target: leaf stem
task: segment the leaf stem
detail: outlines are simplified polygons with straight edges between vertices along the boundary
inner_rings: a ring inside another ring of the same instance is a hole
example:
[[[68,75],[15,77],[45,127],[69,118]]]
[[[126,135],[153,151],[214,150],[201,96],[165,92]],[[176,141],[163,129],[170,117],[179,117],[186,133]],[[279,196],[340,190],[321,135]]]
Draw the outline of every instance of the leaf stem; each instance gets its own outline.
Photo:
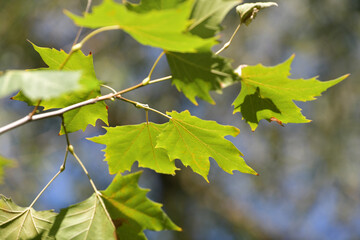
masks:
[[[112,26],[109,26],[100,28],[95,30],[87,35],[78,43],[72,46],[72,47],[69,53],[62,64],[59,66],[59,70],[62,70],[71,57],[73,53],[74,53],[80,50],[83,46],[85,42],[86,42],[94,36],[102,32],[112,30],[120,29],[120,26],[116,25]]]
[[[118,25],[114,25],[112,26],[108,26],[97,29],[93,31],[84,37],[79,43],[75,44],[72,48],[72,50],[76,51],[80,49],[81,49],[84,44],[85,43],[90,39],[96,35],[103,32],[113,30],[117,30],[122,28]]]
[[[120,91],[115,93],[112,93],[101,96],[83,101],[69,106],[64,108],[48,112],[37,114],[36,114],[31,117],[28,115],[15,121],[8,124],[2,127],[0,127],[0,135],[6,132],[23,125],[29,122],[57,116],[61,116],[63,114],[67,112],[87,105],[94,104],[100,101],[108,100],[115,97],[119,97],[120,95],[131,91],[144,86],[142,83],[140,83],[136,85]],[[161,78],[150,81],[149,84],[157,83],[163,81],[168,80],[172,78],[172,76],[167,76],[162,78]]]
[[[150,84],[161,82],[167,80],[172,79],[172,76],[170,75],[165,77],[164,77],[149,81],[149,85]]]
[[[111,87],[107,85],[103,84],[101,84],[101,88],[102,87],[106,88],[110,90],[115,94],[117,94],[117,91]]]
[[[154,70],[162,56],[163,56],[165,52],[163,50],[159,56],[158,56],[151,69],[148,75],[142,82],[144,86],[148,84],[149,84],[152,75]]]
[[[74,41],[72,45],[73,47],[76,44],[79,39],[80,36],[83,29],[83,27],[81,26],[78,31]],[[89,12],[91,4],[92,4],[92,0],[88,0],[87,3],[86,9],[84,15],[85,15]]]
[[[220,53],[228,48],[232,42],[236,34],[239,30],[241,26],[241,22],[237,27],[235,31],[233,33],[231,37],[228,42],[225,43],[222,48],[218,50],[215,54],[216,55],[220,54]]]
[[[37,104],[34,108],[32,112],[29,114],[29,118],[33,118],[32,117],[36,112],[41,102],[41,101],[40,99],[37,103]]]
[[[69,151],[74,157],[77,161],[79,165],[80,165],[84,172],[87,176],[94,191],[102,206],[106,214],[110,221],[113,225],[115,229],[115,227],[111,218],[110,214],[109,214],[101,196],[102,195],[100,191],[99,192],[95,185],[86,168],[80,159],[76,154],[72,145],[70,145]]]
[[[60,169],[53,177],[40,192],[33,201],[30,205],[29,208],[32,208],[34,204],[35,204],[38,199],[49,186],[58,176],[62,171]]]
[[[65,59],[59,67],[59,70],[62,70],[65,66],[67,62],[68,62],[72,55],[75,51],[73,49],[73,47]]]
[[[125,101],[126,102],[131,103],[136,106],[134,107],[141,108],[147,110],[149,110],[157,113],[169,119],[171,119],[173,118],[159,111],[148,106],[148,104],[144,104],[128,99],[121,96],[117,97],[121,100]]]
[[[64,121],[62,121],[62,125],[65,133],[67,146],[66,149],[64,160],[59,170],[53,177],[45,186],[35,198],[28,208],[32,208],[33,206],[43,193],[50,185],[58,176],[61,173],[65,170],[65,167],[68,155],[70,143],[69,139],[68,134],[65,127]],[[63,115],[62,118],[63,120]]]

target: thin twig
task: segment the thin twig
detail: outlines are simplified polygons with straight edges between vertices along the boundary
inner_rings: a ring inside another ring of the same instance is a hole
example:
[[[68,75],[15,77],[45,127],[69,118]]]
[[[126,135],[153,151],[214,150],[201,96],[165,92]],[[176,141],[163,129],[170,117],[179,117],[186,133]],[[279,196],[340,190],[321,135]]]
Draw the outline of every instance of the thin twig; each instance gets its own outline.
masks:
[[[72,45],[73,47],[76,44],[79,39],[80,36],[83,29],[83,27],[80,27],[78,31],[74,41]],[[91,4],[92,4],[92,0],[88,0],[87,3],[86,9],[84,15],[84,16],[89,12]]]
[[[64,118],[63,114],[62,116],[61,114],[62,122],[62,126],[66,140],[66,148],[65,155],[63,163],[60,168],[60,170],[61,172],[65,170],[66,164],[67,159],[69,151],[69,147],[71,146],[68,134],[65,123]]]
[[[102,197],[101,199],[101,194],[98,190],[95,185],[86,168],[80,159],[75,153],[72,145],[70,145],[70,152],[74,157],[77,161],[79,165],[80,165],[84,172],[87,176],[92,187],[103,208],[108,218],[115,228],[111,217],[107,210],[107,209],[104,203]]]
[[[106,88],[110,90],[114,93],[116,94],[118,92],[116,90],[109,86],[104,84],[101,84],[101,88],[102,87]]]
[[[13,129],[23,125],[31,121],[35,121],[47,118],[56,117],[54,116],[59,116],[67,112],[87,105],[94,104],[100,101],[109,100],[114,97],[117,97],[123,94],[144,86],[142,83],[136,85],[120,91],[116,93],[114,93],[108,94],[91,99],[86,100],[82,102],[77,103],[61,109],[48,112],[44,113],[36,114],[31,117],[28,115],[20,119],[6,125],[2,127],[0,127],[0,135]],[[167,77],[157,79],[150,81],[149,85],[150,84],[157,83],[163,81],[168,80],[172,78],[171,76],[167,76]]]
[[[28,208],[32,208],[34,204],[35,204],[38,199],[49,186],[58,176],[62,171],[60,169],[54,176],[46,185],[40,192],[33,201]]]
[[[150,107],[146,104],[144,104],[128,99],[121,96],[118,96],[118,99],[122,100],[129,103],[132,103],[135,107],[140,108],[147,110],[149,110],[157,113],[169,119],[171,119],[173,118],[157,110]]]
[[[239,30],[241,26],[241,22],[237,27],[233,34],[232,35],[229,41],[224,44],[222,48],[218,50],[215,54],[216,55],[220,54],[220,53],[229,47],[234,38],[236,34]]]
[[[147,77],[142,81],[143,85],[145,85],[149,84],[150,81],[154,70],[161,58],[165,53],[163,50],[159,56],[158,56],[153,65]]]
[[[98,34],[106,31],[117,30],[122,28],[118,25],[112,25],[114,26],[110,26],[102,27],[93,31],[87,35],[77,44],[73,46],[73,50],[74,48],[76,49],[81,48],[85,43],[86,42],[93,37]],[[76,46],[80,46],[78,47],[76,47]]]
[[[66,64],[70,59],[72,55],[75,51],[72,49],[71,50],[68,55],[67,55],[65,59],[59,67],[59,70],[62,70],[65,66]]]
[[[172,79],[172,76],[170,75],[168,76],[157,79],[153,80],[152,80],[148,83],[151,84],[161,82],[163,81]]]
[[[41,100],[39,100],[37,104],[34,108],[32,112],[28,115],[30,119],[31,117],[32,119],[32,117],[36,112],[37,111],[39,106],[41,102]]]

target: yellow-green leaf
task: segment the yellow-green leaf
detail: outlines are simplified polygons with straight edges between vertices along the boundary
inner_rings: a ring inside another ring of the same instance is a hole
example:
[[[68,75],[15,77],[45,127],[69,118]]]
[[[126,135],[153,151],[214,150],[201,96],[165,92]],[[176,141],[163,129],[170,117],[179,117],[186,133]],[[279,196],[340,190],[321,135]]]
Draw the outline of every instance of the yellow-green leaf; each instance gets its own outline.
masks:
[[[135,173],[123,176],[120,174],[117,175],[107,189],[101,192],[106,206],[117,229],[117,234],[120,239],[146,239],[142,231],[146,229],[155,231],[170,230],[181,231],[181,228],[174,224],[161,208],[162,204],[154,202],[148,199],[146,195],[149,190],[139,188],[138,181],[142,173],[140,172]]]
[[[250,126],[253,131],[257,128],[258,124],[261,119],[265,119],[269,121],[275,121],[280,124],[291,123],[305,123],[310,121],[303,116],[299,107],[293,101],[310,101],[314,100],[330,87],[344,80],[349,75],[345,75],[334,80],[324,82],[320,81],[315,77],[310,79],[289,79],[290,73],[290,68],[294,55],[285,62],[273,67],[266,67],[260,64],[246,67],[241,70],[241,90],[239,95],[233,103],[234,109],[234,113],[241,112],[242,116]]]
[[[64,94],[57,98],[41,102],[41,105],[46,109],[59,108],[63,108],[73,104],[87,100],[101,95],[100,90],[100,82],[96,77],[93,64],[93,59],[91,55],[86,56],[80,51],[76,51],[70,58],[64,67],[64,70],[81,70],[82,72],[80,80],[81,90],[68,94]],[[88,124],[95,125],[98,118],[101,119],[104,123],[108,124],[107,116],[108,116],[105,102],[98,102],[96,103],[75,109],[64,114],[64,120],[68,132],[74,132],[82,129],[84,132]],[[69,55],[62,50],[60,51],[57,50],[43,47],[39,47],[34,44],[32,44],[34,48],[40,55],[43,60],[50,68],[46,68],[50,70],[58,69],[60,66]],[[35,102],[31,101],[21,94],[19,94],[12,99],[24,101],[31,105],[37,104]],[[62,128],[61,133],[62,135],[64,133]]]
[[[229,141],[223,138],[228,135],[235,136],[239,134],[240,130],[234,127],[221,125],[213,121],[206,121],[190,115],[188,111],[178,113],[174,111],[167,114],[173,117],[160,135],[159,135],[156,147],[166,149],[171,160],[180,159],[185,166],[190,166],[194,171],[202,176],[208,181],[207,177],[209,172],[210,166],[209,157],[213,158],[223,170],[231,174],[235,170],[246,173],[257,174],[254,170],[247,165],[242,157],[242,153]]]
[[[137,160],[139,167],[144,167],[152,169],[159,173],[171,174],[175,174],[176,167],[174,161],[170,161],[169,157],[164,149],[155,148],[157,136],[163,131],[165,124],[157,124],[149,122],[151,123],[144,123],[137,125],[119,126],[112,128],[105,128],[108,132],[104,135],[88,139],[97,143],[106,145],[105,152],[105,159],[108,163],[110,172],[112,174],[120,173],[129,170],[130,172],[132,164]]]
[[[117,3],[112,0],[104,0],[102,4],[93,8],[92,13],[87,14],[83,17],[77,16],[69,12],[65,12],[77,25],[90,28],[97,28],[109,26],[117,26],[131,35],[135,39],[142,44],[165,49],[169,51],[184,52],[194,52],[200,49],[204,48],[208,49],[216,43],[215,38],[203,39],[197,36],[193,35],[186,31],[190,23],[189,18],[192,10],[193,2],[192,0],[176,5],[172,8],[162,9],[155,9],[141,13],[129,10],[125,5]]]

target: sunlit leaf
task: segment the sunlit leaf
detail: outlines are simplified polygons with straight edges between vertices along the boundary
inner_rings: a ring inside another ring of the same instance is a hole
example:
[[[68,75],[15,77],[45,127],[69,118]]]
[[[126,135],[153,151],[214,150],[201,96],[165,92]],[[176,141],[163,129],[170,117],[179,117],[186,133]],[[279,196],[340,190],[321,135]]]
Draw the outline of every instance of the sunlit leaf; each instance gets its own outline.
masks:
[[[149,190],[139,188],[138,182],[141,172],[130,174],[125,176],[117,175],[107,189],[101,192],[106,206],[117,228],[117,234],[120,239],[146,239],[142,231],[146,229],[155,231],[170,230],[181,231],[181,228],[175,225],[161,209],[161,204],[153,202],[146,197],[146,195]]]
[[[175,7],[180,3],[184,2],[186,0],[165,0],[167,1],[161,0],[143,0],[138,4],[127,3],[126,2],[128,9],[141,13],[148,12],[154,10],[159,10],[170,9]]]
[[[180,52],[193,52],[204,48],[208,49],[216,43],[215,39],[202,39],[185,31],[190,23],[188,19],[191,13],[193,1],[187,1],[178,5],[174,8],[158,10],[154,10],[140,13],[130,10],[124,5],[117,3],[112,0],[104,0],[102,4],[93,8],[93,12],[82,17],[77,16],[69,12],[65,12],[77,25],[92,28],[96,28],[110,26],[117,26],[131,35],[135,39],[142,44],[165,49],[166,50]]]
[[[42,101],[41,104],[45,109],[61,108],[96,97],[101,95],[100,90],[100,82],[96,77],[93,65],[93,60],[91,55],[85,56],[81,51],[77,51],[72,55],[67,63],[64,67],[64,70],[81,70],[82,72],[80,83],[82,88],[78,91],[69,94],[65,94],[55,99],[47,101]],[[100,119],[107,124],[107,110],[104,102],[99,102],[94,104],[88,105],[81,108],[75,109],[64,114],[64,119],[66,126],[67,132],[74,132],[80,130],[85,130],[88,124],[95,125],[97,119]],[[49,66],[48,70],[58,69],[67,57],[69,55],[62,50],[60,51],[54,49],[39,47],[33,44],[34,49],[38,52],[45,63]],[[31,105],[37,104],[19,94],[12,99],[24,101]]]
[[[212,90],[220,90],[224,87],[238,78],[234,73],[229,60],[216,56],[212,52],[194,53],[183,53],[167,52],[166,55],[172,74],[172,83],[176,86],[179,91],[183,92],[186,97],[197,106],[196,96],[213,104],[215,103],[209,93]]]
[[[79,239],[116,239],[115,228],[110,219],[106,213],[98,197],[94,194],[89,198],[82,202],[61,210],[56,218],[53,226],[50,231],[49,236],[58,239],[70,240]]]
[[[12,200],[0,194],[0,235],[1,239],[11,239],[15,240],[30,239],[44,235],[49,231],[53,223],[56,213],[49,211],[36,211],[32,208],[25,208],[17,206]]]
[[[310,121],[303,116],[299,107],[293,101],[308,101],[315,100],[317,96],[321,96],[321,93],[345,79],[348,75],[343,76],[334,80],[324,82],[320,81],[315,78],[307,79],[289,79],[290,73],[290,68],[294,55],[285,62],[273,67],[266,67],[260,64],[255,66],[249,66],[242,69],[241,74],[241,91],[239,95],[233,103],[234,108],[234,112],[240,112],[253,131],[257,128],[258,124],[261,119],[265,119],[271,121],[275,121],[282,124],[289,123],[305,123]]]
[[[4,75],[0,76],[0,98],[7,96],[16,91],[22,90],[23,94],[27,96],[30,100],[36,101],[41,99],[46,100],[57,97],[65,93],[71,92],[80,89],[79,81],[81,74],[79,71],[35,71],[15,70],[7,71]]]
[[[176,169],[174,162],[170,160],[165,150],[155,148],[157,136],[162,132],[165,126],[164,124],[157,124],[149,122],[151,123],[145,123],[138,125],[118,126],[114,128],[106,128],[107,132],[105,135],[91,138],[90,140],[98,143],[106,145],[105,152],[105,161],[108,162],[110,173],[113,174],[130,170],[134,162],[138,161],[140,167],[150,168],[159,173],[174,174]]]
[[[234,169],[245,173],[257,174],[253,169],[249,167],[241,157],[242,153],[229,141],[223,138],[228,135],[236,137],[239,133],[239,129],[234,127],[221,125],[213,121],[206,121],[190,115],[188,111],[178,113],[174,111],[167,114],[173,116],[169,123],[160,135],[159,135],[156,147],[166,149],[169,155],[171,160],[180,159],[185,166],[190,166],[194,172],[198,173],[206,179],[209,172],[210,166],[209,157],[213,158],[223,170],[231,174]]]
[[[197,0],[194,5],[192,13],[190,19],[193,21],[188,30],[192,33],[199,36],[203,38],[207,38],[212,37],[221,29],[220,25],[223,19],[230,10],[237,5],[243,1],[237,0]]]

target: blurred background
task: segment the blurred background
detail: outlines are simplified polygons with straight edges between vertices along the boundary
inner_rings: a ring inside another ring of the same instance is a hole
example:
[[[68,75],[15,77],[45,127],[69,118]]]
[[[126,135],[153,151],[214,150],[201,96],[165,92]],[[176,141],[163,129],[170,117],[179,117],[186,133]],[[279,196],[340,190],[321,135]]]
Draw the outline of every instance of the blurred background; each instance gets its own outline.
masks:
[[[236,126],[242,131],[238,137],[229,139],[244,153],[247,163],[261,174],[257,177],[236,172],[232,176],[224,172],[211,159],[210,184],[189,169],[177,164],[184,169],[175,176],[160,175],[145,169],[139,185],[152,190],[148,195],[152,200],[164,203],[164,209],[173,221],[183,228],[183,232],[145,232],[149,239],[194,239],[198,240],[267,239],[360,239],[360,82],[360,0],[278,0],[279,7],[261,11],[250,26],[242,26],[231,47],[222,54],[233,59],[233,66],[254,64],[275,65],[296,54],[292,68],[292,78],[309,78],[318,75],[321,80],[333,79],[350,72],[350,78],[329,90],[315,102],[298,103],[306,117],[314,121],[307,124],[289,124],[284,127],[263,121],[254,133],[238,114],[233,115],[231,104],[241,89],[236,85],[224,90],[222,95],[213,94],[216,106],[200,101],[196,108],[168,82],[152,85],[127,94],[128,98],[142,102],[162,111],[189,109],[192,114],[202,118]],[[69,51],[78,29],[63,13],[64,8],[81,15],[86,6],[86,1],[50,0],[0,0],[0,70],[37,68],[45,65],[26,39],[30,40],[39,46],[59,48]],[[58,134],[61,119],[54,118],[28,124],[0,136],[0,154],[16,161],[17,167],[6,169],[4,182],[0,187],[0,193],[12,198],[18,205],[28,206],[37,194],[58,170],[63,161],[66,139]],[[89,41],[83,49],[84,53],[93,52],[97,77],[117,90],[139,83],[147,74],[161,50],[140,45],[122,31],[115,31],[102,33]],[[93,193],[86,176],[71,157],[65,171],[60,175],[34,206],[38,210],[59,209],[86,199]],[[79,132],[70,134],[70,140],[89,171],[99,189],[105,189],[112,180],[101,150],[104,146],[89,142],[85,138],[105,133],[99,121],[96,127],[89,126],[85,133]],[[137,124],[145,120],[145,112],[123,102],[109,102],[109,125]],[[24,103],[1,98],[0,103],[0,127],[28,114],[33,109]],[[223,22],[224,29],[219,38],[224,42],[228,40],[239,21],[234,9]],[[154,77],[162,77],[170,73],[164,57],[157,68]],[[150,114],[150,121],[161,123],[167,120],[156,115]],[[93,1],[94,6],[101,1]],[[84,29],[83,35],[90,31]]]

